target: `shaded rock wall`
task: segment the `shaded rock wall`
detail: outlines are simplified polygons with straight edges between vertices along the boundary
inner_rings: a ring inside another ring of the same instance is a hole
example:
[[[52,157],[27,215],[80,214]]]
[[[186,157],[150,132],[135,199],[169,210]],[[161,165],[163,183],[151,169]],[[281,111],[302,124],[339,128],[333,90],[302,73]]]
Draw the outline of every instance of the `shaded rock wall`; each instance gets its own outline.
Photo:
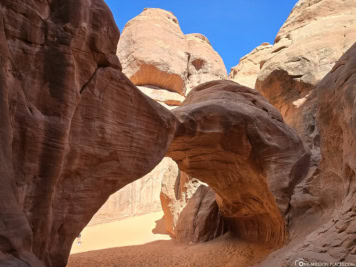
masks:
[[[108,7],[101,0],[55,1],[46,2],[5,0],[0,3],[0,57],[2,63],[0,69],[1,148],[0,159],[2,185],[1,190],[0,266],[65,266],[72,242],[94,214],[113,192],[150,172],[164,155],[174,129],[175,119],[166,110],[143,94],[122,74],[120,64],[115,54],[119,33]]]
[[[288,222],[289,230],[294,240],[303,236],[325,221],[322,217],[330,212],[328,207],[335,206],[335,202],[340,202],[341,197],[337,197],[337,201],[325,197],[320,189],[321,185],[337,195],[341,194],[339,182],[336,186],[335,182],[323,183],[322,171],[325,165],[319,165],[321,158],[320,141],[323,137],[319,133],[319,129],[316,116],[319,105],[319,94],[316,88],[325,75],[332,69],[335,63],[341,56],[354,42],[356,38],[356,22],[355,18],[356,6],[354,1],[300,0],[296,5],[280,30],[268,55],[268,60],[263,63],[256,82],[256,89],[260,91],[263,96],[279,110],[285,120],[301,137],[305,147],[311,154],[311,161],[309,171],[306,177],[297,184],[291,195],[290,208],[288,215]],[[241,61],[238,66],[240,73],[248,72],[250,66]],[[335,145],[340,146],[338,134],[334,133]],[[253,59],[253,52],[245,57]]]

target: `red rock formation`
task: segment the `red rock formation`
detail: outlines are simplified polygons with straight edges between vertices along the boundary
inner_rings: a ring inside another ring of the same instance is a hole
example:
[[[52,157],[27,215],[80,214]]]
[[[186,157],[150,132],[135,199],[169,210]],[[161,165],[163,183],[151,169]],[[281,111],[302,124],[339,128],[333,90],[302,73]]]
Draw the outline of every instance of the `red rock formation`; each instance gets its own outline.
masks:
[[[213,81],[201,85],[195,88],[188,96],[181,107],[172,111],[180,122],[168,154],[177,162],[180,169],[190,175],[197,178],[206,183],[217,193],[217,200],[222,216],[229,218],[234,229],[241,237],[251,240],[260,240],[274,245],[283,243],[286,237],[284,220],[281,215],[288,211],[291,192],[298,181],[303,178],[308,168],[309,159],[298,136],[284,122],[278,111],[254,90],[239,85],[231,81]]]
[[[256,88],[272,104],[280,111],[287,124],[294,128],[301,137],[305,147],[311,154],[310,170],[307,176],[297,185],[292,193],[290,205],[289,220],[292,232],[298,232],[294,226],[310,224],[306,222],[298,222],[307,214],[314,214],[313,221],[318,221],[323,211],[321,195],[319,187],[321,178],[320,174],[322,170],[319,164],[321,158],[320,151],[320,135],[315,116],[318,108],[318,93],[316,89],[317,85],[333,67],[335,63],[354,42],[356,37],[356,2],[351,0],[342,1],[336,0],[300,0],[296,5],[277,35],[276,39],[258,76],[256,83]],[[248,73],[250,66],[241,61],[239,68],[240,73]],[[254,53],[252,53],[245,58],[253,59]],[[307,227],[302,227],[302,232]]]
[[[186,40],[188,44],[188,75],[186,81],[186,95],[196,86],[205,82],[216,80],[222,80],[227,78],[226,68],[222,59],[220,56],[213,48],[207,37],[203,36],[205,35],[194,33],[196,34],[189,34],[185,35]]]
[[[22,1],[5,0],[0,2],[0,56],[1,60],[0,75],[1,142],[0,155],[1,184],[0,219],[0,266],[64,266],[65,266],[72,242],[100,207],[113,192],[148,173],[164,156],[175,122],[173,116],[158,104],[145,96],[121,73],[121,66],[115,54],[119,33],[109,10],[102,0],[59,1],[43,2],[30,0]]]
[[[313,148],[314,139],[315,119],[310,113],[308,101],[314,101],[312,92],[317,85],[332,68],[335,63],[351,46],[356,38],[356,2],[352,0],[300,0],[296,5],[277,35],[268,60],[259,73],[256,83],[256,89],[260,91],[263,96],[280,111],[285,121],[294,128],[309,148]]]
[[[330,72],[319,84],[316,90],[318,94],[317,124],[320,130],[322,160],[320,166],[321,171],[317,178],[311,181],[313,192],[304,193],[305,202],[308,202],[309,194],[313,193],[318,198],[317,207],[315,204],[313,212],[307,212],[294,219],[291,230],[296,232],[292,241],[288,246],[265,260],[260,266],[281,266],[294,264],[295,259],[302,258],[307,262],[324,262],[328,263],[343,262],[356,263],[356,227],[355,223],[356,209],[356,175],[356,146],[355,116],[356,84],[356,45],[355,43],[343,57],[338,61]]]

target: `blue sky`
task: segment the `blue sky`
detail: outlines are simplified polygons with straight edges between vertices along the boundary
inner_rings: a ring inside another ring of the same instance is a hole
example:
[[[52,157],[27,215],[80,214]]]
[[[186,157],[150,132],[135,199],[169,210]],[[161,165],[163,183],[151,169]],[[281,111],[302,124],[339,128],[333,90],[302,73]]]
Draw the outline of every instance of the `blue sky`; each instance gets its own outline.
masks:
[[[248,53],[263,42],[268,42],[273,43],[274,39],[280,28],[284,23],[297,0],[203,0],[173,0],[169,1],[159,0],[133,0],[129,1],[105,0],[113,13],[117,24],[121,32],[129,20],[141,13],[145,7],[156,7],[168,10],[173,12],[178,20],[182,30],[185,34],[192,33],[202,33],[207,37],[215,49],[223,59],[228,72],[230,72],[230,68],[238,64],[240,58]]]

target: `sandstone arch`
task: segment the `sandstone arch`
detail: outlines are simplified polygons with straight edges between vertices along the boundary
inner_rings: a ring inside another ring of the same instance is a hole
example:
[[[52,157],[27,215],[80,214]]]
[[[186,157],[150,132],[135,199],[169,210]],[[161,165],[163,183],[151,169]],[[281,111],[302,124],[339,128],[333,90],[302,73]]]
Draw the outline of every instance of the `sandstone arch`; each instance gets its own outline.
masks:
[[[206,183],[216,192],[218,205],[223,216],[229,219],[231,230],[237,232],[239,236],[249,240],[262,240],[266,243],[273,245],[280,245],[286,240],[285,223],[283,217],[288,211],[290,198],[290,193],[294,186],[308,172],[309,156],[305,151],[301,141],[294,131],[285,124],[279,112],[262,97],[258,92],[231,81],[213,81],[195,87],[180,107],[172,111],[179,121],[176,133],[167,155],[171,157],[178,163],[181,170],[192,176],[197,178]]]

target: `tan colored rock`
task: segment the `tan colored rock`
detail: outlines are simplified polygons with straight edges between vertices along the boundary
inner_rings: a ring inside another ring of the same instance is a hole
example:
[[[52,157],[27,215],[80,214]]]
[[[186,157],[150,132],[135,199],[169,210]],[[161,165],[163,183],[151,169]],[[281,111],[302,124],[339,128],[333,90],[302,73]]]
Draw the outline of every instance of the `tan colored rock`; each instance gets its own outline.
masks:
[[[257,47],[248,54],[240,59],[239,64],[232,68],[229,75],[229,79],[234,81],[242,85],[246,86],[250,88],[255,88],[255,84],[259,73],[265,62],[272,56],[270,52],[271,52],[272,45],[268,43],[263,43]]]
[[[142,86],[153,85],[179,93],[183,95],[185,91],[185,82],[187,75],[188,45],[178,23],[177,19],[171,12],[160,9],[147,8],[141,14],[129,21],[125,26],[120,39],[117,52],[122,65],[124,74],[126,74],[134,84]]]
[[[169,175],[165,175],[162,180],[162,186],[160,195],[161,203],[164,214],[165,227],[168,233],[174,238],[176,238],[176,226],[180,215],[183,210],[186,206],[189,201],[193,196],[198,188],[201,184],[198,180],[190,177],[183,172],[179,170],[177,165],[172,159],[168,158],[169,160],[168,162],[171,170]]]
[[[159,87],[153,86],[138,86],[141,92],[142,92],[159,103],[163,103],[167,105],[172,107],[182,105],[180,104],[184,101],[185,97],[180,95],[180,94],[169,91],[164,89],[160,89]]]
[[[214,80],[222,80],[227,78],[226,68],[222,59],[218,53],[214,50],[209,41],[204,35],[200,34],[188,34],[185,36],[188,44],[189,52],[188,68],[187,89],[186,94],[190,93],[190,90],[202,83]]]
[[[180,169],[190,176],[195,177],[208,184],[217,194],[217,201],[222,215],[229,219],[230,229],[238,233],[239,237],[249,240],[261,241],[271,245],[280,245],[286,240],[285,229],[285,224],[282,216],[288,212],[290,197],[295,185],[305,176],[309,165],[309,155],[305,153],[302,142],[293,130],[286,125],[278,111],[271,105],[256,91],[240,85],[232,81],[215,81],[206,83],[194,88],[180,107],[172,111],[180,123],[167,155],[173,158],[177,163]]]
[[[123,71],[136,86],[155,86],[184,95],[189,92],[191,88],[201,83],[213,80],[224,79],[227,77],[225,66],[221,58],[213,48],[206,37],[200,34],[192,34],[184,35],[180,28],[176,17],[171,12],[155,8],[147,8],[139,15],[127,23],[124,29],[118,45],[117,53],[123,67]]]
[[[112,193],[150,172],[163,159],[175,129],[175,118],[164,108],[140,92],[121,71],[121,67],[115,53],[118,40],[120,35],[110,11],[104,1],[90,0],[17,1],[3,0],[0,4],[0,108],[1,112],[0,127],[0,266],[42,266],[65,267],[73,241]]]
[[[287,20],[278,33],[271,51],[271,57],[264,65],[258,76],[256,87],[281,113],[286,122],[295,128],[310,148],[313,142],[310,137],[315,127],[315,121],[303,107],[311,93],[320,80],[330,71],[335,63],[356,40],[356,2],[352,0],[300,0],[296,5]]]

